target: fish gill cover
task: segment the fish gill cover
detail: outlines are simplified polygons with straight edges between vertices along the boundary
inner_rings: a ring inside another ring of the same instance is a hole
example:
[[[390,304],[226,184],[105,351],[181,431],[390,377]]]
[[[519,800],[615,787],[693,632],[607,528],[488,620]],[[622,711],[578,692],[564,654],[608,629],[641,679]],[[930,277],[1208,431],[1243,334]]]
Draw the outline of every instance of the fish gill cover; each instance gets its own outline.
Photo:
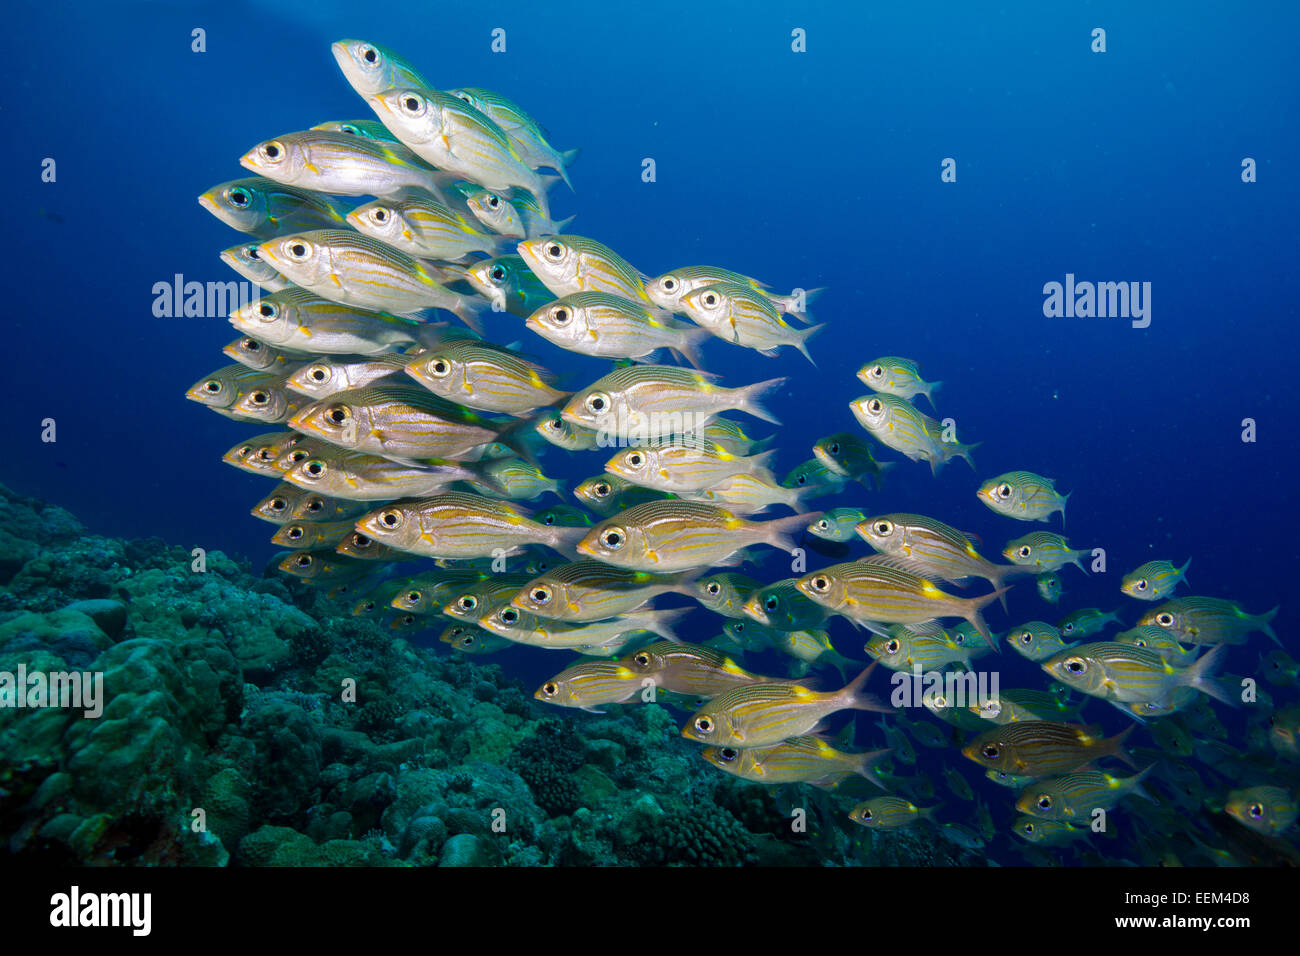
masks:
[[[1068,149],[1029,157],[971,133],[951,99],[1051,101],[980,54],[980,89],[902,111],[884,100],[930,74],[896,51],[868,67],[831,20],[765,8],[731,37],[751,71],[767,60],[813,119],[762,109],[735,78],[714,107],[689,83],[651,108],[576,55],[556,91],[510,63],[511,50],[557,39],[530,16],[481,30],[486,59],[445,55],[470,26],[434,37],[328,11],[299,12],[285,69],[266,69],[237,109],[225,165],[168,137],[167,165],[225,172],[164,213],[170,235],[202,238],[240,280],[173,277],[153,284],[154,320],[229,319],[227,334],[193,326],[211,361],[155,344],[99,354],[123,389],[163,368],[169,393],[101,473],[78,451],[76,479],[133,508],[117,470],[166,457],[142,519],[149,538],[96,534],[48,499],[79,501],[44,462],[36,496],[0,489],[0,827],[15,858],[81,864],[579,866],[1296,864],[1300,773],[1298,671],[1277,606],[1295,531],[1274,508],[1290,444],[1263,424],[1295,390],[1261,372],[1277,355],[1193,323],[1191,284],[1223,281],[1176,259],[1174,226],[1139,244],[1141,228],[1097,197],[1135,177],[1192,178],[1223,208],[1276,229],[1263,146],[1233,123],[1207,174],[1183,154],[1158,171],[1151,156],[1113,155],[1075,123]],[[1155,87],[1129,54],[1151,22],[1116,12],[1087,27],[1037,14],[1015,32],[1021,55],[1083,114],[1138,87],[1153,111],[1185,109],[1175,78]],[[91,413],[61,402],[40,417],[43,455],[83,439]],[[595,24],[564,34],[570,53],[610,56],[612,37]],[[918,47],[922,27],[902,14],[856,30]],[[716,13],[674,49],[685,65],[713,53]],[[186,29],[190,58],[228,42],[228,20]],[[234,424],[218,433],[180,404],[176,378],[194,382],[184,396]],[[976,46],[993,43],[963,14],[938,30]],[[1238,322],[1295,308],[1226,301]],[[147,243],[151,270],[167,274],[170,239]],[[1047,210],[990,211],[1022,193]],[[1256,277],[1249,255],[1227,248],[1228,264]],[[41,176],[53,188],[64,174],[50,157]],[[190,227],[208,212],[230,230]],[[72,206],[38,225],[63,229]]]

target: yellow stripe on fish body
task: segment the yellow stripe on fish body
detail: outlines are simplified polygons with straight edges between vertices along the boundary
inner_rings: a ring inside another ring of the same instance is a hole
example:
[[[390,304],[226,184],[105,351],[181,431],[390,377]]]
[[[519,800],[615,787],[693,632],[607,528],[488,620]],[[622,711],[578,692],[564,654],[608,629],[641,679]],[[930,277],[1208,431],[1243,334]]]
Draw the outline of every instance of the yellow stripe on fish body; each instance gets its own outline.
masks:
[[[457,259],[475,252],[495,254],[499,247],[499,240],[474,228],[461,216],[441,203],[431,200],[406,198],[394,200],[381,199],[358,207],[348,214],[347,221],[360,232],[380,240],[413,257],[431,259]]]
[[[1015,807],[1022,813],[1047,820],[1068,820],[1078,818],[1088,818],[1097,809],[1109,810],[1138,788],[1151,768],[1139,774],[1125,778],[1119,778],[1097,771],[1080,771],[1028,785],[1020,794]]]
[[[1063,521],[1065,508],[1069,495],[1063,496],[1056,492],[1053,480],[1027,471],[1013,471],[998,476],[983,483],[977,493],[981,501],[997,513],[1020,520],[1048,521],[1052,513],[1060,511]]]
[[[590,238],[567,234],[541,237],[521,242],[516,249],[536,276],[558,297],[591,291],[611,293],[657,309],[647,296],[639,274],[630,264],[607,246]]]
[[[1187,596],[1171,600],[1146,613],[1139,621],[1140,625],[1155,625],[1168,629],[1181,643],[1202,644],[1243,644],[1251,632],[1258,630],[1280,645],[1278,638],[1270,624],[1279,611],[1277,607],[1263,614],[1251,615],[1231,601],[1203,596]]]
[[[554,404],[570,394],[553,388],[549,383],[555,379],[553,373],[504,349],[473,341],[446,342],[424,351],[407,363],[406,373],[427,389],[442,397],[476,409],[523,416],[539,408]]]
[[[400,550],[429,557],[462,559],[485,558],[518,553],[525,545],[540,544],[556,549],[566,548],[582,529],[552,527],[534,523],[513,506],[500,501],[462,492],[447,492],[434,497],[394,503],[369,514],[358,522],[357,530]]]
[[[616,661],[585,661],[566,669],[543,684],[534,695],[535,699],[561,706],[591,710],[601,705],[624,702],[636,697],[642,690],[640,678],[625,666]]]
[[[661,593],[683,591],[685,578],[680,575],[659,575],[619,568],[595,560],[582,560],[561,565],[530,581],[511,600],[514,606],[545,618],[575,622],[587,622],[605,619],[636,610]]]
[[[642,648],[623,660],[626,665],[642,677],[653,677],[657,686],[667,691],[692,696],[714,697],[737,686],[770,681],[767,677],[749,672],[729,657],[710,648],[684,642],[658,641]]]

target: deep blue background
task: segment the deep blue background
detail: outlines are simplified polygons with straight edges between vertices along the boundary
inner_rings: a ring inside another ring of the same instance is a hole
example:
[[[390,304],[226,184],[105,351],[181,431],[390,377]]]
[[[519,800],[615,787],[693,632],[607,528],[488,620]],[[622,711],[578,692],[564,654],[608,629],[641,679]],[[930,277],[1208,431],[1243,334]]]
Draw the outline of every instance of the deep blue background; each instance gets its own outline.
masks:
[[[0,45],[7,66],[2,167],[7,190],[5,369],[0,385],[8,425],[0,481],[68,507],[96,531],[268,557],[270,526],[246,515],[270,485],[218,463],[221,452],[257,429],[224,420],[181,397],[189,384],[226,361],[218,351],[235,333],[222,319],[154,319],[151,287],[178,272],[198,281],[232,278],[215,254],[240,239],[194,202],[204,188],[243,175],[237,157],[262,138],[368,112],[337,71],[328,44],[349,35],[399,49],[437,85],[495,87],[529,108],[561,148],[583,147],[572,174],[579,193],[556,192],[556,215],[579,214],[572,231],[605,241],[650,275],[697,261],[730,267],[783,287],[828,285],[818,313],[831,327],[812,344],[818,370],[790,350],[774,361],[713,342],[707,360],[729,385],[789,374],[789,388],[775,398],[783,473],[825,432],[857,428],[846,403],[864,392],[853,372],[879,354],[910,355],[945,386],[938,407],[978,441],[979,478],[1020,467],[1055,477],[1072,496],[1067,527],[1075,546],[1106,546],[1112,574],[1089,580],[1067,569],[1067,608],[1119,604],[1118,575],[1150,557],[1193,558],[1194,591],[1232,597],[1258,612],[1286,599],[1296,556],[1296,184],[1295,4],[1090,3],[1067,14],[1032,3],[917,3],[877,12],[771,3],[541,4],[322,3],[106,4],[97,13],[67,3],[11,3]],[[927,512],[983,536],[991,552],[1032,527],[995,517],[973,499],[976,476],[960,461],[934,481],[925,465],[901,462],[885,495],[857,492],[819,503]],[[1070,272],[1082,279],[1151,281],[1155,319],[1144,332],[1121,320],[1043,318],[1041,286]],[[580,386],[608,366],[561,352],[499,320],[502,341],[517,337]],[[1012,597],[1013,618],[1057,617],[1023,586]],[[548,469],[579,478],[600,471],[598,456],[571,465],[550,454]],[[38,441],[42,418],[58,420],[58,444]],[[39,182],[41,158],[58,160],[57,184]],[[940,183],[942,158],[957,158],[958,183]],[[508,53],[489,51],[491,28],[507,29]],[[1090,30],[1107,29],[1108,53],[1090,53]],[[192,27],[207,29],[207,53],[189,52]],[[1258,420],[1258,444],[1240,442],[1240,421]],[[808,53],[790,52],[791,28],[807,30]],[[1241,183],[1240,161],[1256,158],[1259,182]],[[640,181],[642,158],[657,160],[658,182]],[[1296,608],[1284,607],[1278,630],[1285,635]]]

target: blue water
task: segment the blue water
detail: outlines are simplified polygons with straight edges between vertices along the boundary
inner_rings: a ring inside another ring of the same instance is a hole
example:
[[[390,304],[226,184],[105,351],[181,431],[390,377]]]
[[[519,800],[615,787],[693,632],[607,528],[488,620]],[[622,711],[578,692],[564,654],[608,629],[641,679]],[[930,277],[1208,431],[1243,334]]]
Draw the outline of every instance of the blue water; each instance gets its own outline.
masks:
[[[800,463],[821,434],[857,428],[846,403],[866,391],[853,376],[864,360],[889,353],[917,358],[928,378],[945,381],[938,407],[978,449],[978,476],[958,461],[934,480],[923,463],[900,462],[881,496],[856,488],[817,504],[927,512],[981,536],[990,552],[1031,528],[992,515],[972,495],[979,480],[1015,468],[1054,476],[1071,495],[1067,528],[1075,547],[1105,547],[1110,573],[1087,578],[1068,568],[1061,612],[1043,606],[1027,584],[1011,594],[1012,618],[1057,617],[1070,607],[1119,607],[1118,575],[1150,558],[1193,559],[1194,591],[1229,597],[1258,612],[1287,599],[1296,555],[1296,222],[1297,84],[1292,51],[1300,15],[1295,4],[1126,3],[1084,3],[1068,14],[1033,3],[915,3],[861,11],[826,5],[809,13],[786,3],[526,4],[324,3],[106,4],[11,3],[0,48],[8,67],[3,168],[8,194],[4,483],[68,507],[92,529],[269,559],[271,527],[247,515],[269,484],[220,464],[220,453],[259,428],[225,420],[182,398],[188,385],[226,361],[218,349],[236,336],[223,318],[154,318],[154,283],[232,279],[216,253],[240,239],[194,201],[210,185],[244,175],[237,157],[262,138],[368,112],[334,66],[329,42],[350,35],[398,48],[439,85],[499,88],[534,113],[560,148],[583,147],[572,174],[578,192],[555,191],[555,215],[579,215],[571,231],[603,241],[651,276],[683,264],[716,263],[784,288],[828,286],[817,311],[829,328],[812,345],[816,369],[791,350],[774,359],[710,342],[706,362],[728,385],[789,376],[770,406],[780,416],[778,472]],[[1043,286],[1070,273],[1082,280],[1151,282],[1152,325],[1140,331],[1121,319],[1044,318]],[[500,341],[516,339],[579,386],[603,374],[608,364],[570,355],[495,316],[491,330]],[[570,462],[551,452],[547,470],[572,479],[598,473],[599,457]],[[1107,30],[1107,53],[1090,52],[1092,28]],[[57,160],[57,182],[39,181],[42,158]],[[207,52],[191,53],[191,28],[206,29]],[[43,418],[57,420],[57,443],[39,441]],[[1242,158],[1257,160],[1258,182],[1241,182]],[[489,50],[494,27],[507,30],[507,53]],[[956,159],[957,182],[940,182],[943,158]],[[807,53],[791,52],[792,29],[806,30]],[[1257,421],[1258,442],[1242,443],[1243,418]],[[1276,625],[1286,635],[1297,610],[1291,600]],[[657,182],[641,181],[644,158],[656,160]]]

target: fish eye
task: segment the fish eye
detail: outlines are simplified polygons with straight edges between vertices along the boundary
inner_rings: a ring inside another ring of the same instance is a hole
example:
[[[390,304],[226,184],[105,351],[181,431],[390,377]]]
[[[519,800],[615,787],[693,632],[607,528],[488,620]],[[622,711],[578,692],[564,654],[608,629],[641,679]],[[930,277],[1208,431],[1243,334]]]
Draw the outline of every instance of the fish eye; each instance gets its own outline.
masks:
[[[552,681],[545,683],[542,687],[542,691],[545,696],[552,697],[558,693],[558,685]]]
[[[884,370],[882,366],[878,365],[871,369],[869,374],[874,377],[878,378],[884,376]]]
[[[862,820],[867,821],[873,819],[873,812],[869,809],[863,809],[860,814]]]
[[[671,293],[676,289],[678,284],[676,279],[672,276],[665,276],[660,281],[660,285],[663,290]]]
[[[285,151],[282,145],[274,140],[261,145],[258,150],[260,156],[264,159],[272,161],[277,161],[283,158]]]
[[[1017,552],[1018,556],[1022,558],[1026,558],[1030,556],[1032,552],[1031,546],[1024,545],[1019,548]]]
[[[563,258],[564,252],[564,247],[560,244],[556,242],[546,243],[544,250],[544,254],[549,258],[557,261]]]
[[[984,757],[988,759],[996,759],[1000,753],[1000,747],[996,744],[987,744],[982,748],[981,752]]]
[[[828,452],[833,455],[838,455],[840,452],[840,447],[839,443],[833,443],[828,447]]]
[[[872,399],[867,404],[868,411],[875,413],[879,413],[883,408],[883,403],[876,399]]]
[[[602,392],[595,392],[588,396],[584,403],[587,409],[592,412],[598,414],[607,411],[609,404],[609,396]]]
[[[274,319],[278,314],[278,308],[274,303],[263,300],[258,307],[258,314],[264,319]]]
[[[1026,823],[1022,828],[1022,832],[1028,836],[1032,836],[1035,831],[1035,825],[1032,823]]]
[[[796,483],[800,485],[804,485],[808,481],[806,474],[800,474],[796,479]]]
[[[243,189],[237,188],[229,191],[228,198],[232,205],[241,208],[248,205],[251,201],[250,195]]]
[[[829,580],[827,577],[818,575],[811,579],[810,584],[813,590],[820,592],[826,592],[829,588]]]
[[[892,522],[883,520],[878,522],[873,526],[876,533],[883,536],[891,534],[894,527]]]
[[[550,602],[552,596],[550,588],[543,586],[539,586],[531,590],[530,597],[535,603],[544,605]]]
[[[1012,493],[1012,489],[1010,485],[1006,483],[1001,483],[995,490],[996,495],[1000,498],[1005,500],[1010,497]]]
[[[267,505],[268,509],[274,512],[283,511],[288,507],[288,502],[282,498],[273,498]]]
[[[1033,634],[1029,631],[1024,631],[1020,636],[1021,643],[1027,645],[1033,642]]]
[[[499,281],[505,279],[505,271],[502,267],[496,266],[490,272],[491,278]]]
[[[249,403],[255,406],[264,406],[270,402],[270,394],[264,391],[258,390],[249,394]]]
[[[373,544],[372,540],[365,535],[358,532],[355,532],[349,537],[353,547],[359,549],[367,549]]]
[[[722,748],[718,753],[720,759],[728,763],[732,762],[738,757],[738,751],[732,748]]]
[[[1139,591],[1145,591],[1148,586],[1148,581],[1145,579],[1140,579],[1135,582],[1135,589]]]
[[[708,292],[702,297],[702,302],[709,307],[713,307],[719,302],[719,297],[716,293]]]
[[[550,317],[554,324],[561,326],[567,325],[570,319],[570,312],[565,306],[557,306],[550,312]]]
[[[204,382],[202,386],[203,390],[211,394],[219,394],[223,387],[222,383],[218,380],[213,379]]]
[[[1173,615],[1167,612],[1162,612],[1156,616],[1155,620],[1158,625],[1167,627],[1172,625],[1174,621]]]
[[[408,604],[415,604],[419,602],[421,598],[421,592],[417,591],[409,591],[405,597]]]
[[[436,358],[428,363],[429,370],[437,377],[445,377],[451,372],[451,364],[444,358]]]
[[[378,225],[383,225],[390,219],[390,211],[383,206],[373,208],[369,211],[368,216],[372,222]]]
[[[901,646],[899,641],[895,638],[891,638],[884,646],[887,653],[891,655],[897,653]]]
[[[304,535],[304,531],[302,527],[298,525],[293,525],[288,528],[285,536],[291,540],[300,540]]]
[[[499,197],[492,193],[487,200],[487,204],[490,208],[495,209],[499,207],[500,203]]]
[[[602,482],[598,482],[593,488],[594,493],[599,497],[607,497],[611,492],[611,487],[608,483]]]
[[[708,717],[699,717],[694,722],[694,727],[697,732],[703,734],[711,734],[714,729],[714,722]]]
[[[337,425],[345,425],[351,418],[350,408],[345,405],[334,405],[327,410],[325,416],[325,420],[330,423]]]
[[[254,339],[250,338],[245,338],[239,343],[239,347],[245,351],[250,352],[257,352],[262,348],[261,343]]]
[[[1134,641],[1134,646],[1141,647],[1147,647],[1147,643],[1144,639],[1139,639]]]
[[[310,256],[312,249],[311,244],[302,240],[298,240],[288,244],[285,248],[289,258],[296,262],[301,262],[306,260]]]
[[[769,611],[776,610],[779,604],[778,599],[774,596],[769,596],[764,602],[764,608]]]
[[[1086,672],[1087,668],[1087,663],[1083,658],[1077,657],[1073,657],[1068,659],[1063,663],[1066,670],[1075,675],[1080,675]]]
[[[644,652],[640,652],[634,656],[633,661],[639,666],[644,667],[650,665],[650,656]]]
[[[314,560],[310,554],[302,554],[297,556],[294,563],[300,568],[306,568],[311,566]]]
[[[414,116],[420,115],[424,109],[424,102],[423,97],[413,93],[409,93],[401,98],[400,104],[402,109],[409,115]]]
[[[249,245],[243,250],[246,257],[252,260],[260,260],[260,255],[257,250],[257,247],[253,245]]]
[[[1075,626],[1073,622],[1068,622],[1061,627],[1062,633],[1069,634],[1075,630]]]
[[[715,596],[720,593],[721,587],[717,582],[709,582],[705,587],[705,592],[712,596]]]
[[[825,519],[820,519],[815,526],[820,530],[827,530],[829,527],[829,522]]]
[[[556,515],[548,513],[541,518],[541,523],[548,526],[553,525],[556,520]]]
[[[386,529],[393,530],[401,527],[405,518],[400,510],[394,509],[388,509],[380,513],[379,522]]]
[[[612,550],[616,550],[622,547],[625,537],[624,532],[618,528],[609,528],[601,534],[600,539],[603,544],[608,548]]]
[[[367,45],[361,48],[361,54],[363,58],[367,63],[374,64],[378,62],[379,56],[376,50],[372,47]]]
[[[318,498],[311,498],[305,507],[305,510],[311,513],[316,513],[322,510],[324,504],[322,500]]]
[[[457,601],[458,607],[467,611],[475,609],[478,603],[477,598],[472,595],[462,595]]]
[[[644,459],[641,453],[637,452],[632,452],[627,457],[627,463],[633,467],[640,467]]]
[[[506,624],[511,625],[517,622],[519,618],[518,612],[512,608],[505,608],[500,612],[498,616],[501,621]]]
[[[1049,795],[1044,794],[1039,796],[1037,804],[1040,809],[1046,810],[1050,810],[1052,806],[1052,801]]]
[[[307,373],[309,378],[316,383],[322,383],[326,381],[328,377],[328,369],[322,366],[313,366]]]
[[[415,615],[408,614],[404,615],[400,618],[400,623],[407,625],[412,625],[415,621]]]
[[[733,632],[739,633],[745,631],[745,622],[741,621],[735,621],[732,625]]]
[[[465,646],[472,646],[475,642],[476,638],[472,635],[466,635],[461,639],[461,643]]]
[[[1250,805],[1248,812],[1251,818],[1258,820],[1263,818],[1264,814],[1264,810],[1263,805],[1257,802]]]

